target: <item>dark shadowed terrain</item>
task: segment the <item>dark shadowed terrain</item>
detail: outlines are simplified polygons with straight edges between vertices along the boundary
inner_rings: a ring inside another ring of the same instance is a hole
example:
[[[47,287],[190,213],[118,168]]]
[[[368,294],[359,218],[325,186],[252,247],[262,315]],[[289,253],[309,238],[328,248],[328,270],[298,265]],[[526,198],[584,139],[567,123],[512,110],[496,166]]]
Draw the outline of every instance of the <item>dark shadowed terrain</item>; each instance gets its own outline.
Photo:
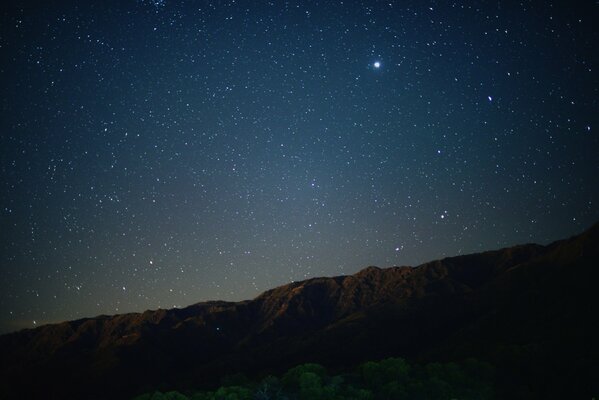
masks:
[[[51,325],[1,336],[0,398],[125,398],[158,388],[195,388],[216,386],[223,376],[240,373],[252,376],[280,372],[303,362],[318,362],[330,368],[343,369],[363,361],[399,356],[416,361],[451,361],[474,357],[492,363],[498,371],[496,386],[500,398],[589,398],[598,392],[598,356],[597,267],[599,263],[599,224],[580,235],[545,246],[530,244],[477,254],[448,258],[414,267],[367,268],[351,276],[312,279],[271,289],[251,301],[198,303],[187,308],[91,318]]]

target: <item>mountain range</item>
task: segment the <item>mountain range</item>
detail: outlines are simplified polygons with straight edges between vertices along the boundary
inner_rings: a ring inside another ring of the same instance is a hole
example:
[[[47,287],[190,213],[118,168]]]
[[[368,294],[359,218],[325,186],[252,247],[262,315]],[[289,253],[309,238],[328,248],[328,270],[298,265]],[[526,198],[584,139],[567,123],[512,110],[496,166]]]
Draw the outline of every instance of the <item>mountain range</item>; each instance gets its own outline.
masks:
[[[252,300],[237,302],[214,301],[198,303],[185,308],[89,318],[38,327],[0,336],[0,398],[126,398],[159,388],[182,390],[217,386],[223,377],[241,373],[251,376],[277,373],[300,363],[315,362],[340,370],[364,361],[397,356],[420,362],[461,360],[472,357],[491,363],[497,370],[496,382],[498,398],[590,398],[599,394],[599,315],[597,307],[599,252],[599,223],[582,234],[544,246],[529,244],[480,253],[447,258],[414,267],[366,268],[353,275],[312,279],[288,284],[265,292]]]

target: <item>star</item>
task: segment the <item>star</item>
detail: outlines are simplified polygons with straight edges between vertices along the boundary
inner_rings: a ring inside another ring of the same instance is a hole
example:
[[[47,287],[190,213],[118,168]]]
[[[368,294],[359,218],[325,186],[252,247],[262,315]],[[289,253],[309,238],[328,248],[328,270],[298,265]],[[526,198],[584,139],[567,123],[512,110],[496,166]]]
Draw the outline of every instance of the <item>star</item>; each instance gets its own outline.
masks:
[[[462,13],[438,13],[434,4],[391,8],[388,2],[370,2],[366,12],[351,12],[334,1],[319,2],[320,11],[337,22],[314,29],[311,12],[289,12],[285,2],[274,2],[268,13],[286,18],[264,18],[263,9],[232,5],[225,10],[166,0],[134,0],[127,8],[128,24],[96,24],[113,16],[112,8],[82,7],[74,19],[53,17],[52,7],[39,1],[35,21],[53,34],[39,37],[16,8],[7,11],[3,46],[20,50],[0,59],[0,71],[11,71],[0,110],[0,169],[3,173],[0,185],[0,308],[14,312],[0,312],[0,334],[46,321],[66,320],[72,315],[140,311],[176,303],[181,306],[204,300],[238,300],[255,297],[257,290],[308,277],[352,273],[371,263],[386,266],[392,255],[413,266],[446,255],[528,241],[548,241],[576,234],[598,217],[599,186],[592,180],[598,151],[592,67],[583,55],[594,40],[592,20],[583,16],[595,5],[539,5],[542,15],[565,13],[550,36],[524,5],[516,6],[510,18],[491,3],[464,11],[470,19],[491,14],[498,26],[521,25],[527,27],[483,36],[484,28],[463,20]],[[554,48],[556,36],[568,44],[558,59],[536,48]],[[466,45],[448,46],[463,41],[464,23],[474,30]],[[152,53],[178,63],[145,62]],[[513,147],[515,138],[534,147],[533,152]],[[100,58],[92,66],[81,62],[97,51]],[[93,27],[79,47],[82,26]],[[498,174],[514,178],[494,186]],[[524,201],[529,207],[497,207]],[[45,301],[44,293],[57,294],[57,301]],[[84,93],[75,103],[68,98],[71,93]],[[31,291],[31,279],[44,290]],[[43,93],[44,103],[30,100]],[[172,16],[186,15],[185,24]],[[82,79],[66,79],[72,72]],[[140,290],[155,294],[149,299]]]

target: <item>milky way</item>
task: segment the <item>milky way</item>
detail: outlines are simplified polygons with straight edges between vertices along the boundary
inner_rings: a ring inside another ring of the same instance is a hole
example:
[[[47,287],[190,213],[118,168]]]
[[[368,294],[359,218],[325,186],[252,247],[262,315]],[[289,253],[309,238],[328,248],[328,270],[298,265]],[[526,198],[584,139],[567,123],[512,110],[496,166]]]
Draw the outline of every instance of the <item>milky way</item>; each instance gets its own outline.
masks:
[[[353,273],[366,266],[416,265],[429,260],[527,242],[545,243],[582,231],[599,218],[599,153],[597,91],[597,5],[591,1],[576,6],[546,2],[452,2],[438,1],[367,2],[319,2],[93,1],[3,6],[0,23],[0,332],[68,319],[186,305],[208,299],[241,300],[292,280]]]

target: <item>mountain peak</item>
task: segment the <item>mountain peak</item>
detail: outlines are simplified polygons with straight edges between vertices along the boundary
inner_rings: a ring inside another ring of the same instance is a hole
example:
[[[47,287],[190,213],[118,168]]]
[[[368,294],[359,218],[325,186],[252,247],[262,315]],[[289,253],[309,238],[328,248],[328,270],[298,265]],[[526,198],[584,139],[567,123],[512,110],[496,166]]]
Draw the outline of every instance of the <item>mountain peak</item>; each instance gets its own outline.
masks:
[[[360,276],[362,276],[379,273],[383,269],[377,266],[369,266],[365,268],[364,268],[353,275],[357,277]]]

